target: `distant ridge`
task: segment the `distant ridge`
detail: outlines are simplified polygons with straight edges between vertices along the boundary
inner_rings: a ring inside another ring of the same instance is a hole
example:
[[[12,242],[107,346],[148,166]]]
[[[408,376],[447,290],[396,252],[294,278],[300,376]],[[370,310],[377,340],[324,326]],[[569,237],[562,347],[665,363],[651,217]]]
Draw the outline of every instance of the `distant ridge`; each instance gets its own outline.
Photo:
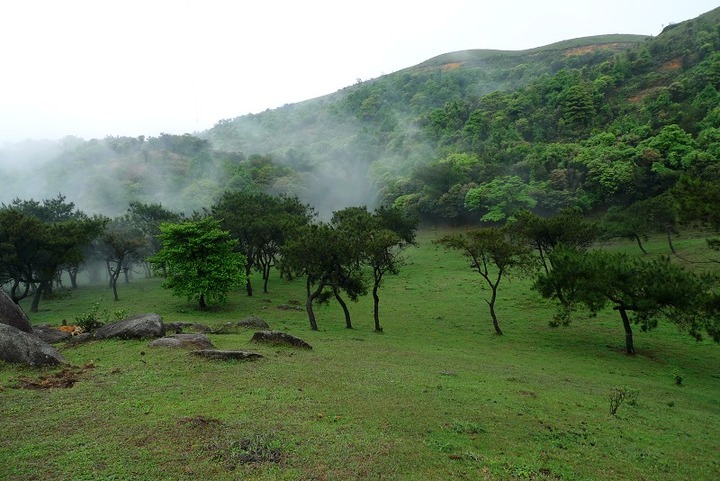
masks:
[[[596,47],[601,48],[605,46],[614,50],[621,50],[644,41],[652,37],[644,35],[624,34],[609,34],[584,37],[561,41],[544,46],[521,50],[472,49],[445,53],[403,70],[408,71],[430,67],[438,67],[453,63],[469,64],[466,66],[473,66],[489,60],[496,60],[502,58],[513,58],[531,56],[538,53],[555,52],[586,47]]]

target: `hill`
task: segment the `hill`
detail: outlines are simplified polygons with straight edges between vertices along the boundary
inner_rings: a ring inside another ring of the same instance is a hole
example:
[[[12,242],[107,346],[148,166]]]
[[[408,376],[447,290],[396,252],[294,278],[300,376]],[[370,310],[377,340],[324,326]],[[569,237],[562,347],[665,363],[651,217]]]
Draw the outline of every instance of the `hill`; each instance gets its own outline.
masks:
[[[121,213],[128,201],[158,202],[186,212],[206,207],[225,189],[245,189],[297,195],[325,214],[348,205],[394,204],[416,212],[428,221],[457,223],[479,221],[491,207],[480,201],[468,209],[466,193],[498,179],[500,191],[518,179],[538,212],[551,212],[569,205],[592,211],[629,203],[665,192],[683,175],[703,176],[715,145],[713,130],[717,124],[720,9],[716,9],[695,19],[667,27],[659,36],[608,35],[575,39],[523,51],[469,50],[444,54],[406,69],[347,87],[332,94],[260,113],[220,121],[210,130],[193,135],[147,138],[65,139],[61,153],[45,166],[33,166],[34,196],[52,197],[60,189],[83,210]]]

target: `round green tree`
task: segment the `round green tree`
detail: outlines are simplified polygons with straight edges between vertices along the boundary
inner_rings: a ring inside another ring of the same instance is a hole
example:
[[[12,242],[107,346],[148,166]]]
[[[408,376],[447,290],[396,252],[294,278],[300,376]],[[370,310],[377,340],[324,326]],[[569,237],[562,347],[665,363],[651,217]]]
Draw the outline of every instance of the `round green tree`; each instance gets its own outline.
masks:
[[[237,242],[233,240],[229,232],[222,230],[218,221],[210,217],[202,219],[175,223],[166,223],[161,225],[162,249],[150,260],[167,277],[162,287],[171,289],[174,295],[198,300],[200,308],[205,308],[209,300],[224,302],[229,291],[245,283],[244,265],[245,257],[235,250]]]

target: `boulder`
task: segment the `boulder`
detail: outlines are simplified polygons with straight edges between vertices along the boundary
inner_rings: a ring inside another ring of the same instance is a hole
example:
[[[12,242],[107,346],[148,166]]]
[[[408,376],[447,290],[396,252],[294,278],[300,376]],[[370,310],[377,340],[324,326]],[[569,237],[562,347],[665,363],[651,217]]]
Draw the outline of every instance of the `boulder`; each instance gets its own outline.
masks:
[[[95,331],[95,337],[99,339],[115,338],[124,339],[142,339],[163,337],[166,331],[161,316],[153,313],[137,315],[114,323],[108,324],[100,328]]]
[[[276,344],[280,344],[307,349],[313,349],[310,345],[304,341],[292,335],[279,331],[256,331],[251,340],[253,342]]]
[[[37,336],[43,341],[49,344],[52,344],[65,341],[72,336],[69,332],[65,332],[59,329],[48,324],[41,324],[33,326],[33,333]]]
[[[248,317],[237,322],[237,326],[249,328],[265,329],[269,329],[270,326],[268,324],[265,320],[259,317],[253,315],[253,316]]]
[[[236,322],[227,322],[213,332],[216,334],[231,334],[244,332],[248,329],[269,329],[269,325],[263,319],[256,316],[251,316]]]
[[[149,345],[151,347],[168,347],[192,349],[214,349],[215,347],[205,334],[183,334],[182,333],[153,340]]]
[[[22,331],[29,333],[34,333],[28,318],[20,306],[14,303],[8,295],[0,288],[0,324],[10,325]]]
[[[190,352],[190,354],[216,360],[235,360],[252,361],[263,358],[261,354],[249,351],[219,350],[204,349],[202,350],[195,350]]]
[[[213,331],[208,325],[198,323],[180,322],[174,322],[165,324],[167,332],[183,333],[185,330],[197,332],[202,333],[208,333]]]
[[[0,324],[0,359],[7,362],[24,364],[34,366],[54,365],[65,362],[61,355],[51,346],[38,337],[6,324]]]
[[[74,346],[85,343],[94,339],[93,333],[85,332],[71,337],[65,342],[69,346]]]

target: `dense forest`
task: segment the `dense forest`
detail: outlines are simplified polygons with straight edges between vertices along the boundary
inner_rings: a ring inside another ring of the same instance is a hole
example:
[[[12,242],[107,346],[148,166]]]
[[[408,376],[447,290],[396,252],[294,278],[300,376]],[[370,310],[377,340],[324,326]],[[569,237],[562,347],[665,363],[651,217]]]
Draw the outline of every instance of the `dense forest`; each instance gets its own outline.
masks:
[[[423,221],[455,225],[486,221],[502,221],[520,207],[546,216],[567,207],[577,207],[588,213],[602,213],[675,192],[685,186],[717,181],[720,116],[718,89],[720,82],[720,10],[715,10],[695,19],[666,27],[658,37],[611,35],[578,39],[520,52],[477,50],[445,54],[405,70],[353,85],[329,95],[257,114],[222,120],[208,131],[182,135],[161,134],[157,137],[111,137],[87,140],[69,137],[57,142],[4,147],[0,153],[3,177],[18,179],[1,200],[7,203],[15,197],[49,198],[61,191],[86,212],[114,215],[124,212],[130,202],[160,203],[174,210],[188,213],[210,206],[226,191],[239,190],[296,196],[313,205],[325,219],[335,208],[354,205],[392,205],[418,214]],[[6,166],[25,163],[30,174]]]

